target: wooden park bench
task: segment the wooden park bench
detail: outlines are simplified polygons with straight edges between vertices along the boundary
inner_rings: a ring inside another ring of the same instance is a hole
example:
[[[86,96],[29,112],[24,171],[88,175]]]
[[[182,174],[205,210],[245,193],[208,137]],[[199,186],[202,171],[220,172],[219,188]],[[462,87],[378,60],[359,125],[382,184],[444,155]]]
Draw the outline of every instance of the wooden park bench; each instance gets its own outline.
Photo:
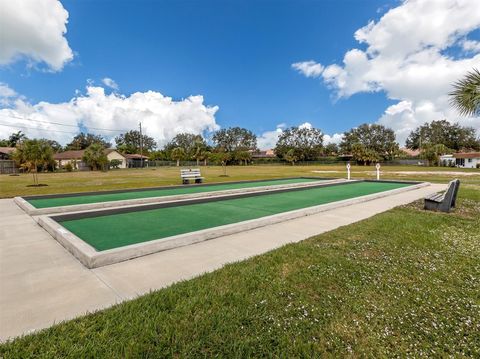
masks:
[[[456,179],[451,181],[447,189],[444,193],[438,193],[425,198],[425,202],[424,207],[426,210],[430,210],[446,212],[450,212],[451,208],[454,208],[456,204],[456,200],[460,184],[460,180]]]
[[[203,181],[203,177],[201,176],[200,169],[181,169],[180,171],[182,182],[182,184],[189,184],[190,180],[194,180],[194,183],[202,183]]]

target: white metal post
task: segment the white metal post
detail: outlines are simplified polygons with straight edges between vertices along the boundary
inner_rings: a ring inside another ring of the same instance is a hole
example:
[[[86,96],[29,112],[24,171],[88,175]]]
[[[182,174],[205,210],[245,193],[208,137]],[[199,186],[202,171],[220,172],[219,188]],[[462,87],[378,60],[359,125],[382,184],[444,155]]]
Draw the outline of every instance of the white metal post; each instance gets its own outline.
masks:
[[[377,181],[380,180],[380,163],[378,163],[377,162],[376,167]]]
[[[350,163],[347,163],[347,167],[346,165],[347,171],[347,179],[349,180],[351,179],[351,175],[350,170],[351,166]]]

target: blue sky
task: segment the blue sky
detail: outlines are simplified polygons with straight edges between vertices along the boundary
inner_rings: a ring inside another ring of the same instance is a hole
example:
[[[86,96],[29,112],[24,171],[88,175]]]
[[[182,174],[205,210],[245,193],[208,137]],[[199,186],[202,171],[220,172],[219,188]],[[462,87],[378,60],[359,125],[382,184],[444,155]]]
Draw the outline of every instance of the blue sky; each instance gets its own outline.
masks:
[[[87,83],[127,97],[136,92],[156,91],[179,102],[192,95],[201,95],[205,106],[219,106],[214,115],[214,122],[221,127],[238,126],[249,128],[260,136],[282,124],[288,126],[299,125],[307,122],[331,135],[340,133],[362,123],[381,122],[387,108],[406,101],[411,103],[410,109],[402,107],[402,115],[414,115],[423,102],[421,98],[395,94],[397,90],[383,83],[385,74],[373,75],[374,80],[362,80],[369,84],[359,88],[353,83],[342,88],[344,81],[337,75],[328,77],[325,72],[311,78],[291,67],[293,63],[313,60],[324,68],[334,64],[341,67],[350,79],[356,76],[355,67],[344,62],[344,56],[353,49],[366,50],[376,39],[360,43],[353,35],[371,21],[380,26],[382,17],[391,9],[403,6],[399,1],[68,1],[60,2],[68,13],[67,33],[63,35],[74,57],[53,70],[49,63],[24,53],[0,67],[0,82],[11,89],[26,102],[33,106],[42,101],[52,104],[66,103],[76,96],[85,96]],[[440,50],[453,52],[453,57],[460,54],[462,41],[472,41],[474,49],[479,38],[477,19],[473,19],[469,28],[450,30],[462,33],[455,41],[457,50],[442,43],[436,44]],[[104,128],[135,127],[138,120],[112,120],[105,124],[99,119]],[[464,56],[469,62],[479,63],[477,48]],[[112,78],[119,86],[115,91],[101,82],[103,78]],[[15,107],[12,98],[4,102],[5,109]],[[437,107],[434,112],[445,111],[428,97]],[[155,135],[160,130],[151,124],[152,131]],[[176,131],[163,134],[167,139]],[[84,125],[88,120],[75,119]],[[167,125],[174,126],[174,118]],[[470,66],[462,65],[465,72]]]

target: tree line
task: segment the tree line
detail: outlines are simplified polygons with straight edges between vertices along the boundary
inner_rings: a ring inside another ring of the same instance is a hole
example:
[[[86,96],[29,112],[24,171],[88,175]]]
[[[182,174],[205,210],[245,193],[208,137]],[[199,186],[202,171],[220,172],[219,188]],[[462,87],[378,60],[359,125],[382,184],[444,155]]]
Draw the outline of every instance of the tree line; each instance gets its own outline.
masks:
[[[400,149],[393,130],[378,124],[363,124],[344,133],[343,138],[338,145],[333,143],[325,144],[323,132],[316,128],[292,127],[285,130],[280,135],[274,150],[277,157],[293,164],[299,161],[312,161],[327,156],[344,156],[360,164],[367,164],[394,159],[405,155]],[[258,151],[256,135],[247,128],[233,127],[216,131],[209,142],[200,134],[184,133],[178,134],[159,151],[153,138],[133,130],[115,137],[116,150],[125,154],[143,153],[151,160],[161,160],[176,161],[177,165],[182,161],[211,162],[225,166],[232,164],[247,164],[252,160],[252,156]],[[18,148],[16,158],[20,164],[45,168],[53,165],[53,154],[65,150],[85,150],[84,161],[93,168],[101,168],[108,163],[104,150],[111,147],[111,143],[100,135],[81,133],[75,136],[64,148],[58,142],[47,139],[29,139],[20,131],[11,135],[8,139],[0,140],[0,147],[9,146]],[[480,150],[480,140],[477,136],[474,128],[461,126],[457,123],[452,124],[445,119],[424,124],[412,131],[406,141],[406,147],[413,150],[420,150],[421,156],[433,161],[439,155],[457,151]],[[35,163],[28,164],[27,153],[31,152],[30,147],[36,147],[35,152],[41,149],[46,153]]]
[[[324,133],[318,128],[291,127],[281,133],[274,149],[276,157],[294,164],[299,161],[315,160],[325,156],[344,156],[362,164],[367,164],[403,156],[393,130],[382,125],[365,123],[344,133],[339,145],[331,143],[324,145]],[[161,149],[157,149],[157,144],[153,138],[134,130],[121,134],[115,138],[116,149],[121,153],[128,154],[143,152],[152,160],[173,160],[179,165],[181,160],[210,161],[225,167],[229,164],[247,164],[257,150],[257,136],[248,129],[237,127],[218,130],[209,141],[199,134],[185,133],[178,134]],[[92,169],[103,168],[109,164],[104,150],[112,145],[100,135],[81,133],[75,136],[70,143],[63,147],[56,141],[48,139],[28,139],[21,130],[0,141],[0,147],[16,147],[13,158],[25,169],[35,173],[40,169],[54,168],[53,154],[65,150],[85,150],[83,159]],[[480,150],[480,140],[477,136],[474,128],[453,124],[446,120],[439,120],[421,125],[410,133],[406,141],[406,148],[420,151],[421,156],[435,164],[438,160],[439,155],[459,151]],[[480,71],[473,69],[465,77],[453,84],[453,91],[449,94],[452,105],[463,115],[480,116]]]

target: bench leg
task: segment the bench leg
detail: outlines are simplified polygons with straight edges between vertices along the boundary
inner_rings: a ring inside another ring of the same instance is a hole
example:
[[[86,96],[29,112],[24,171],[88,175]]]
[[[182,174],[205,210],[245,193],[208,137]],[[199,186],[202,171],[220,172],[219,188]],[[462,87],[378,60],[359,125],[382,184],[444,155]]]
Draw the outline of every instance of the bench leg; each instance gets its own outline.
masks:
[[[187,185],[190,183],[189,180],[190,179],[183,179],[182,182],[182,184]]]
[[[198,184],[202,183],[204,181],[200,178],[196,178],[198,179],[195,179],[195,183]]]

